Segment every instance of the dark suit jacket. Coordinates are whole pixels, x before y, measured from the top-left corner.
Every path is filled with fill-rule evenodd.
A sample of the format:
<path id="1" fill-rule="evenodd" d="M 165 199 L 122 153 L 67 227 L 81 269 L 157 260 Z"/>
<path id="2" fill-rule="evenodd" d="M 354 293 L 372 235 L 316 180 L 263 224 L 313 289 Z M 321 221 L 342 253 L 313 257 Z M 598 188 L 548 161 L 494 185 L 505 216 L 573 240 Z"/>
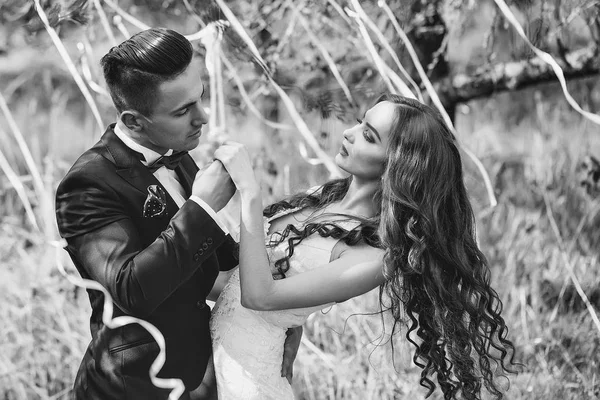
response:
<path id="1" fill-rule="evenodd" d="M 166 338 L 167 360 L 158 377 L 176 377 L 182 379 L 189 391 L 200 385 L 211 351 L 211 345 L 208 324 L 211 310 L 204 302 L 220 270 L 227 270 L 236 266 L 235 243 L 198 204 L 188 199 L 179 210 L 167 192 L 167 209 L 164 215 L 152 218 L 142 216 L 148 185 L 161 185 L 152 173 L 140 163 L 138 154 L 127 147 L 115 134 L 111 125 L 98 143 L 80 157 L 57 188 L 56 209 L 59 232 L 69 244 L 66 248 L 81 276 L 99 282 L 109 291 L 116 306 L 114 316 L 128 315 L 142 318 L 154 324 Z M 92 339 L 81 364 L 74 387 L 76 399 L 167 399 L 168 391 L 156 389 L 150 382 L 148 369 L 158 353 L 158 346 L 146 330 L 135 324 L 111 330 L 102 323 L 103 295 L 97 291 L 88 291 L 92 309 L 90 322 Z M 176 171 L 188 196 L 198 167 L 188 154 Z"/>

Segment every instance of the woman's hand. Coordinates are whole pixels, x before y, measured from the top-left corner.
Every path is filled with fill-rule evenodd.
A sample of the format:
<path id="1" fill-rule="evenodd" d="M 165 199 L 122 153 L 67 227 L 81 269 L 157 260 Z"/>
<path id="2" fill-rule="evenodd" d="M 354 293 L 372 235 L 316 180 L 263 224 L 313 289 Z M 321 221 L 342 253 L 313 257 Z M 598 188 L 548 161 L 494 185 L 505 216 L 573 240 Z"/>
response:
<path id="1" fill-rule="evenodd" d="M 247 194 L 258 194 L 260 191 L 260 186 L 256 179 L 250 158 L 245 146 L 239 143 L 231 141 L 227 141 L 215 151 L 215 158 L 223 164 L 229 174 L 235 185 L 242 195 Z"/>

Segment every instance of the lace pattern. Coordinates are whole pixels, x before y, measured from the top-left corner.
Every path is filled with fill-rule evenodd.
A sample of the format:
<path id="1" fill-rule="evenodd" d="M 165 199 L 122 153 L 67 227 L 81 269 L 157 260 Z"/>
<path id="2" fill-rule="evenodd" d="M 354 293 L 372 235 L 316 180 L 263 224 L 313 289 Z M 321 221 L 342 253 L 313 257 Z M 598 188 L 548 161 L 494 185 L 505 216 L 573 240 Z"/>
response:
<path id="1" fill-rule="evenodd" d="M 210 326 L 213 343 L 213 351 L 219 398 L 223 400 L 247 399 L 252 400 L 290 400 L 294 398 L 291 387 L 286 379 L 280 376 L 283 353 L 283 346 L 288 328 L 302 325 L 313 312 L 329 307 L 333 303 L 314 307 L 272 311 L 258 311 L 247 309 L 241 305 L 241 297 L 239 271 L 235 270 L 224 288 L 212 311 Z M 290 261 L 290 268 L 285 275 L 292 276 L 329 263 L 332 249 L 337 241 L 332 238 L 323 238 L 317 234 L 307 238 L 297 245 Z M 274 261 L 283 257 L 287 251 L 287 240 L 267 249 L 272 271 L 276 271 Z M 298 211 L 300 208 L 293 208 L 279 213 L 269 218 L 264 218 L 265 237 L 270 241 L 268 232 L 274 219 Z"/>

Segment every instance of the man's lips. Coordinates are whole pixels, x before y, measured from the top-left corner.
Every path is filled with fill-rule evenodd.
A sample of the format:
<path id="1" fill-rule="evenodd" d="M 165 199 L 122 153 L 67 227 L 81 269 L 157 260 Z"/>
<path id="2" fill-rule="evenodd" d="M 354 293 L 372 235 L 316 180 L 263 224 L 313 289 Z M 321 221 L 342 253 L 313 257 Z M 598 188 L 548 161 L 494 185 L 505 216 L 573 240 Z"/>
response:
<path id="1" fill-rule="evenodd" d="M 191 137 L 199 136 L 198 137 L 201 135 L 201 129 L 197 129 L 199 130 L 193 132 L 190 136 Z"/>

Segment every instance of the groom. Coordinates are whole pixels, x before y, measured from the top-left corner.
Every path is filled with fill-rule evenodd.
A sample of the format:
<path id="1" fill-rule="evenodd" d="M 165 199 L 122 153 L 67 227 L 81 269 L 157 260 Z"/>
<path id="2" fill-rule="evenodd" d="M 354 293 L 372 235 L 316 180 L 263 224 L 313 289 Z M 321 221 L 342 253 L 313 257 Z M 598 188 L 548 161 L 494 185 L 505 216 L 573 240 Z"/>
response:
<path id="1" fill-rule="evenodd" d="M 211 353 L 209 326 L 210 310 L 205 301 L 220 271 L 227 271 L 236 266 L 237 246 L 216 214 L 232 198 L 235 188 L 221 162 L 213 162 L 202 174 L 187 152 L 196 147 L 208 118 L 202 106 L 203 87 L 198 59 L 194 59 L 191 43 L 177 32 L 164 29 L 149 29 L 136 35 L 110 50 L 101 60 L 104 75 L 118 115 L 117 123 L 110 125 L 98 143 L 80 157 L 57 188 L 56 207 L 58 229 L 67 242 L 66 248 L 81 276 L 98 282 L 108 290 L 116 306 L 114 316 L 128 315 L 145 319 L 155 325 L 165 336 L 167 357 L 158 377 L 182 379 L 186 387 L 185 400 L 201 384 Z M 170 391 L 156 388 L 149 380 L 149 367 L 159 353 L 158 345 L 146 330 L 135 324 L 109 330 L 102 322 L 103 296 L 99 291 L 88 291 L 92 309 L 90 322 L 92 338 L 78 372 L 73 392 L 76 399 L 166 399 Z M 291 352 L 286 348 L 288 365 L 295 358 L 296 342 Z"/>

